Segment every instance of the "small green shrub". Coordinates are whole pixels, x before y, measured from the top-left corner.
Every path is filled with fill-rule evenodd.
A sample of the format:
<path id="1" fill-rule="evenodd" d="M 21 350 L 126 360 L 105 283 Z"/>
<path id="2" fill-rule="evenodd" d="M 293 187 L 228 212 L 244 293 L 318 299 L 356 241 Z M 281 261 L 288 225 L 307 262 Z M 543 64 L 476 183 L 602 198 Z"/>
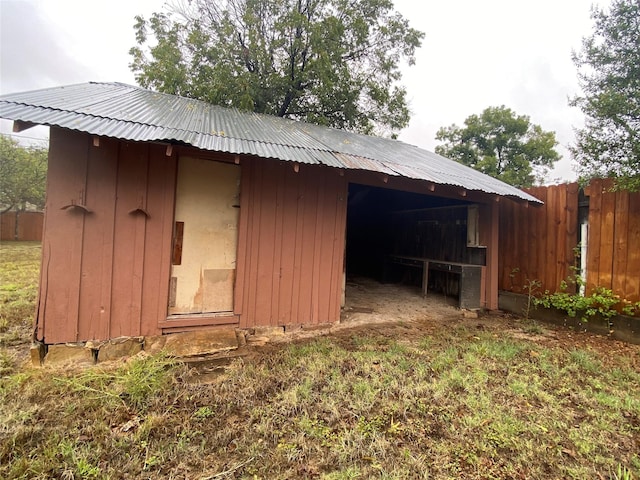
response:
<path id="1" fill-rule="evenodd" d="M 580 315 L 581 320 L 585 322 L 597 315 L 605 319 L 609 319 L 619 313 L 615 307 L 621 303 L 621 298 L 611 290 L 602 287 L 598 287 L 589 295 L 584 296 L 578 293 L 572 293 L 568 292 L 568 285 L 566 281 L 562 281 L 560 287 L 560 291 L 553 293 L 546 292 L 542 297 L 535 299 L 536 305 L 540 305 L 546 308 L 555 308 L 565 312 L 571 317 L 576 317 Z M 576 277 L 576 283 L 580 286 L 583 282 L 580 277 Z"/>

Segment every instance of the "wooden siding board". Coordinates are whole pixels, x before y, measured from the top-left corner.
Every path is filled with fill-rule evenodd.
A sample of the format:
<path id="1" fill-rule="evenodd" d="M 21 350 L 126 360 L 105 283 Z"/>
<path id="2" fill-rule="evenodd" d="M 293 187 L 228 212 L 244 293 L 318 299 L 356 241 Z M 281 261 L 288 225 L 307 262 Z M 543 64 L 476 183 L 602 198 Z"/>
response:
<path id="1" fill-rule="evenodd" d="M 251 174 L 250 161 L 243 160 L 241 166 L 240 199 L 240 207 L 238 229 L 238 246 L 236 276 L 234 292 L 234 313 L 240 317 L 241 326 L 245 320 L 242 314 L 245 310 L 245 290 L 246 286 L 245 277 L 247 273 L 248 259 L 248 245 L 250 240 L 249 227 L 250 212 L 249 207 L 251 199 Z"/>
<path id="2" fill-rule="evenodd" d="M 509 255 L 510 261 L 509 270 L 503 273 L 508 277 L 504 280 L 509 281 L 512 274 L 516 288 L 521 289 L 524 284 L 524 279 L 529 277 L 529 268 L 526 253 L 528 249 L 529 234 L 528 229 L 528 223 L 525 218 L 529 213 L 529 209 L 524 205 L 518 205 L 513 202 L 509 202 L 511 205 L 509 212 L 510 223 L 505 224 L 501 222 L 501 227 L 510 230 L 504 236 L 509 239 L 506 250 L 500 249 L 501 254 L 504 252 Z M 516 208 L 521 213 L 516 215 Z"/>
<path id="3" fill-rule="evenodd" d="M 634 302 L 640 301 L 640 204 L 640 192 L 629 194 L 629 215 L 628 224 L 627 257 L 627 272 L 623 296 L 628 300 Z"/>
<path id="4" fill-rule="evenodd" d="M 322 223 L 322 228 L 319 252 L 319 260 L 322 271 L 319 276 L 318 295 L 319 304 L 318 305 L 318 323 L 325 323 L 330 322 L 332 309 L 331 298 L 332 290 L 335 291 L 333 280 L 333 271 L 335 263 L 335 259 L 333 255 L 336 231 L 335 224 L 337 197 L 338 189 L 335 180 L 338 172 L 332 171 L 325 179 L 324 189 L 326 193 L 326 198 L 323 202 Z"/>
<path id="5" fill-rule="evenodd" d="M 308 185 L 308 188 L 313 188 L 317 194 L 314 231 L 313 250 L 311 262 L 312 269 L 311 282 L 311 305 L 310 311 L 312 323 L 320 323 L 320 293 L 321 283 L 320 279 L 321 261 L 323 220 L 324 212 L 325 192 L 324 177 L 317 180 L 313 185 Z"/>
<path id="6" fill-rule="evenodd" d="M 315 323 L 316 320 L 313 312 L 314 278 L 316 274 L 314 260 L 316 245 L 316 235 L 319 193 L 318 188 L 313 185 L 310 178 L 303 178 L 302 181 L 304 187 L 303 201 L 305 214 L 302 218 L 303 229 L 302 232 L 302 250 L 301 248 L 302 261 L 299 284 L 300 292 L 300 301 L 298 305 L 298 317 L 302 323 Z M 305 177 L 307 173 L 305 170 Z"/>
<path id="7" fill-rule="evenodd" d="M 305 208 L 306 204 L 304 196 L 306 194 L 304 185 L 300 180 L 299 174 L 295 172 L 294 179 L 297 185 L 295 221 L 292 223 L 291 228 L 295 229 L 295 243 L 292 250 L 294 257 L 293 284 L 293 290 L 291 302 L 291 311 L 292 319 L 295 319 L 294 324 L 301 324 L 306 321 L 300 314 L 299 308 L 300 300 L 302 294 L 301 285 L 301 278 L 305 268 L 302 264 L 303 260 L 303 247 L 304 241 L 303 237 L 304 227 L 304 219 L 307 213 Z"/>
<path id="8" fill-rule="evenodd" d="M 144 144 L 124 142 L 120 144 L 120 152 L 117 185 L 117 201 L 116 205 L 114 255 L 112 286 L 112 313 L 110 337 L 115 337 L 140 334 L 141 309 L 145 224 L 146 220 L 143 215 L 132 214 L 128 213 L 137 207 L 141 200 L 141 192 L 146 191 L 148 167 L 148 147 Z"/>
<path id="9" fill-rule="evenodd" d="M 89 137 L 83 133 L 52 129 L 51 133 L 47 188 L 46 213 L 49 227 L 44 238 L 43 252 L 45 252 L 47 268 L 42 271 L 42 289 L 41 296 L 42 312 L 39 321 L 43 323 L 43 340 L 51 344 L 78 340 L 78 324 L 81 269 L 81 261 L 85 213 L 76 208 L 61 209 L 70 203 L 85 204 L 87 156 L 89 145 Z"/>
<path id="10" fill-rule="evenodd" d="M 552 291 L 556 291 L 558 287 L 555 281 L 556 277 L 557 257 L 557 253 L 556 249 L 557 243 L 558 219 L 559 214 L 558 209 L 558 192 L 556 188 L 552 187 L 547 190 L 547 196 L 548 206 L 547 204 L 546 226 L 545 271 L 544 281 L 546 288 Z"/>
<path id="11" fill-rule="evenodd" d="M 175 191 L 177 167 L 177 157 L 175 153 L 167 158 L 165 147 L 151 144 L 149 152 L 149 163 L 146 206 L 149 216 L 146 220 L 146 225 L 144 246 L 145 250 L 143 266 L 144 273 L 143 278 L 140 335 L 158 335 L 161 331 L 158 323 L 165 320 L 168 308 L 169 284 L 171 271 L 172 235 L 174 216 Z"/>
<path id="12" fill-rule="evenodd" d="M 336 171 L 322 167 L 301 167 L 296 173 L 291 165 L 265 161 L 251 163 L 250 172 L 243 175 L 242 209 L 248 209 L 245 213 L 246 224 L 241 225 L 241 231 L 246 230 L 240 249 L 245 251 L 243 274 L 238 276 L 237 285 L 243 290 L 244 304 L 240 318 L 241 326 L 248 327 L 255 325 L 284 325 L 338 321 L 339 317 L 341 278 L 336 271 L 337 282 L 333 282 L 334 264 L 341 269 L 342 259 L 333 259 L 334 248 L 341 248 L 339 255 L 343 256 L 343 238 L 336 244 L 335 239 L 344 233 L 344 215 L 336 218 L 336 200 L 339 193 L 343 194 L 347 187 L 344 179 L 334 183 L 330 177 L 339 175 Z M 321 196 L 327 203 L 318 209 Z M 337 224 L 341 232 L 336 233 Z"/>
<path id="13" fill-rule="evenodd" d="M 243 315 L 241 315 L 241 326 L 250 326 L 253 322 L 253 312 L 252 307 L 253 305 L 251 295 L 254 290 L 254 286 L 252 274 L 253 270 L 252 262 L 254 257 L 254 236 L 256 221 L 256 213 L 254 207 L 257 196 L 256 194 L 257 190 L 256 172 L 257 168 L 253 161 L 247 166 L 247 170 L 251 172 L 249 184 L 245 186 L 248 193 L 247 198 L 246 207 L 242 207 L 247 209 L 247 222 L 248 220 L 247 235 L 245 273 L 243 280 Z"/>
<path id="14" fill-rule="evenodd" d="M 545 205 L 539 208 L 535 213 L 536 234 L 534 238 L 536 239 L 536 268 L 537 278 L 542 284 L 541 286 L 542 290 L 552 289 L 552 286 L 546 283 L 546 262 L 547 258 L 546 253 L 547 233 L 546 226 L 547 224 L 545 220 L 548 211 L 547 202 L 548 201 L 547 190 L 536 188 L 536 197 L 545 202 Z"/>
<path id="15" fill-rule="evenodd" d="M 249 253 L 249 262 L 248 281 L 249 287 L 247 293 L 247 313 L 249 316 L 248 321 L 250 325 L 259 325 L 263 323 L 257 316 L 256 300 L 258 288 L 258 277 L 257 273 L 258 265 L 258 250 L 261 239 L 259 224 L 261 213 L 261 199 L 263 191 L 263 164 L 260 162 L 253 162 L 253 189 L 250 209 L 252 217 L 250 222 L 251 228 L 251 241 Z"/>
<path id="16" fill-rule="evenodd" d="M 281 163 L 276 163 L 275 180 L 275 222 L 274 249 L 271 275 L 272 277 L 271 318 L 272 325 L 280 325 L 280 309 L 281 307 L 279 302 L 282 279 L 283 234 L 284 226 L 284 200 L 285 178 L 285 170 L 291 166 Z M 285 250 L 284 255 L 288 255 Z"/>
<path id="17" fill-rule="evenodd" d="M 588 294 L 599 284 L 599 277 L 601 241 L 602 187 L 602 182 L 599 180 L 593 180 L 589 187 L 589 207 L 588 224 L 589 222 L 587 273 L 586 288 Z"/>
<path id="18" fill-rule="evenodd" d="M 568 213 L 567 206 L 567 185 L 562 184 L 555 187 L 558 193 L 557 200 L 558 204 L 556 212 L 557 216 L 556 241 L 556 263 L 554 284 L 557 289 L 566 277 L 570 260 L 567 253 L 567 226 L 568 222 L 567 217 Z"/>
<path id="19" fill-rule="evenodd" d="M 605 288 L 611 289 L 612 285 L 613 256 L 614 252 L 615 208 L 615 193 L 608 191 L 608 187 L 605 187 L 606 191 L 602 194 L 602 204 L 600 253 L 600 257 L 598 281 L 598 285 Z"/>
<path id="20" fill-rule="evenodd" d="M 505 233 L 500 235 L 500 252 L 501 284 L 502 288 L 514 291 L 518 291 L 522 283 L 521 279 L 527 274 L 527 266 L 523 261 L 526 257 L 519 257 L 518 245 L 523 249 L 529 240 L 529 237 L 521 231 L 520 216 L 529 213 L 523 206 L 516 205 L 513 201 L 501 202 L 500 209 L 500 231 Z"/>
<path id="21" fill-rule="evenodd" d="M 627 266 L 628 258 L 629 219 L 629 192 L 621 191 L 615 193 L 615 210 L 614 219 L 615 225 L 613 255 L 612 290 L 624 297 L 626 289 Z"/>
<path id="22" fill-rule="evenodd" d="M 273 163 L 265 163 L 262 168 L 260 210 L 258 222 L 260 237 L 257 247 L 257 261 L 255 273 L 257 280 L 257 287 L 255 293 L 255 305 L 256 323 L 260 325 L 273 325 L 272 308 L 275 263 L 274 265 L 276 212 L 277 207 L 276 200 L 277 193 L 275 186 L 277 179 L 277 166 Z"/>
<path id="23" fill-rule="evenodd" d="M 580 267 L 576 263 L 576 248 L 578 248 L 578 205 L 579 187 L 577 183 L 567 184 L 566 218 L 566 268 L 564 274 L 564 278 L 571 276 L 575 273 L 574 267 Z"/>
<path id="24" fill-rule="evenodd" d="M 333 238 L 331 254 L 331 267 L 328 321 L 336 321 L 340 318 L 342 295 L 342 288 L 344 264 L 347 204 L 348 186 L 343 176 L 336 176 L 334 179 L 334 187 L 332 191 L 336 192 L 336 198 L 333 229 Z"/>
<path id="25" fill-rule="evenodd" d="M 113 139 L 102 139 L 99 147 L 89 146 L 86 200 L 93 213 L 85 216 L 85 229 L 82 253 L 82 271 L 80 288 L 79 327 L 79 340 L 104 340 L 109 338 L 109 326 L 111 315 L 111 293 L 114 235 L 114 222 L 116 197 L 115 190 L 118 167 L 118 141 Z"/>
<path id="26" fill-rule="evenodd" d="M 514 251 L 510 254 L 517 257 L 524 266 L 525 274 L 519 278 L 520 289 L 527 280 L 532 281 L 539 280 L 536 269 L 538 257 L 537 245 L 534 240 L 537 238 L 536 223 L 536 217 L 539 208 L 526 204 L 522 205 L 514 205 L 514 215 L 520 217 L 520 225 L 524 227 L 523 252 Z M 500 232 L 500 236 L 506 234 L 505 232 Z"/>
<path id="27" fill-rule="evenodd" d="M 283 227 L 281 248 L 280 277 L 280 285 L 278 301 L 279 307 L 278 324 L 283 325 L 290 323 L 292 319 L 292 301 L 294 293 L 294 268 L 296 237 L 296 223 L 298 199 L 297 175 L 292 168 L 286 168 L 283 174 L 284 181 L 283 194 Z"/>
<path id="28" fill-rule="evenodd" d="M 529 275 L 529 267 L 527 261 L 527 256 L 523 254 L 528 248 L 529 239 L 528 232 L 523 229 L 528 222 L 526 221 L 521 221 L 523 216 L 526 217 L 531 212 L 523 205 L 518 205 L 513 202 L 509 201 L 510 207 L 507 213 L 508 223 L 501 222 L 501 228 L 505 229 L 505 234 L 500 236 L 508 239 L 505 249 L 500 249 L 501 254 L 507 255 L 510 261 L 508 267 L 504 273 L 505 276 L 504 281 L 508 283 L 512 283 L 515 290 L 520 291 Z"/>

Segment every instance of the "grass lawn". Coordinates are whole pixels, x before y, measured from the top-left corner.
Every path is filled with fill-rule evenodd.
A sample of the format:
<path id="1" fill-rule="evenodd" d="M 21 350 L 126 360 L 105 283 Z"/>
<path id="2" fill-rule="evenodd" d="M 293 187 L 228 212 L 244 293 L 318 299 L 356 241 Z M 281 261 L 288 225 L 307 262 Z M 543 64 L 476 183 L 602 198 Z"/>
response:
<path id="1" fill-rule="evenodd" d="M 191 479 L 256 478 L 392 479 L 505 478 L 539 479 L 560 478 L 640 478 L 640 347 L 563 329 L 536 327 L 518 318 L 486 315 L 478 319 L 449 318 L 444 321 L 395 322 L 347 329 L 326 336 L 249 349 L 246 357 L 232 361 L 211 383 L 197 383 L 198 377 L 184 365 L 162 356 L 139 357 L 119 364 L 71 372 L 6 364 L 0 383 L 0 478 L 187 478 Z M 15 268 L 10 260 L 3 245 L 0 269 Z M 1 273 L 15 283 L 26 276 Z M 36 246 L 31 260 L 37 270 Z"/>
<path id="2" fill-rule="evenodd" d="M 6 369 L 11 367 L 17 360 L 25 355 L 24 348 L 11 350 L 5 347 L 21 345 L 29 341 L 34 319 L 40 265 L 41 247 L 40 242 L 1 242 L 0 247 L 0 375 Z"/>

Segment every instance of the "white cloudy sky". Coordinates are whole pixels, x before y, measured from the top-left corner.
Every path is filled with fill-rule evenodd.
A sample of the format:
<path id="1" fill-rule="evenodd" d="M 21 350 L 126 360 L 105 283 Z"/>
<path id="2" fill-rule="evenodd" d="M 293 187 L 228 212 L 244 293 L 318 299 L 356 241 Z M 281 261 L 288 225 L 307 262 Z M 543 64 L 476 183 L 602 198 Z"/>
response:
<path id="1" fill-rule="evenodd" d="M 433 1 L 395 0 L 396 8 L 411 21 L 412 26 L 425 32 L 426 36 L 416 56 L 416 65 L 405 69 L 403 81 L 408 90 L 413 114 L 410 126 L 401 133 L 400 139 L 432 151 L 436 146 L 435 133 L 442 126 L 462 123 L 466 117 L 490 106 L 506 105 L 519 114 L 526 114 L 544 129 L 556 132 L 563 158 L 548 181 L 574 179 L 574 175 L 566 146 L 573 141 L 573 128 L 582 124 L 582 114 L 576 109 L 568 107 L 567 99 L 578 92 L 576 70 L 571 60 L 571 51 L 580 49 L 581 39 L 592 32 L 591 4 L 607 5 L 606 0 L 439 0 Z M 136 84 L 129 68 L 129 48 L 134 45 L 133 18 L 136 14 L 148 15 L 163 8 L 165 0 L 0 0 L 0 94 L 89 81 L 117 81 Z M 34 137 L 46 135 L 46 128 L 27 130 L 23 135 Z M 2 120 L 1 132 L 10 132 L 11 124 Z"/>

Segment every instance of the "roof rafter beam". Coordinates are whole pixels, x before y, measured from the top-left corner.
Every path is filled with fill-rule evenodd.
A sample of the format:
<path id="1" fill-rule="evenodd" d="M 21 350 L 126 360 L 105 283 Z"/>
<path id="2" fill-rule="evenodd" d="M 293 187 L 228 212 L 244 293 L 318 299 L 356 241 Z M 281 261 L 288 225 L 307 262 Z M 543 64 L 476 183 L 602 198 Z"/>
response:
<path id="1" fill-rule="evenodd" d="M 18 133 L 34 127 L 38 125 L 38 124 L 30 122 L 20 120 L 16 120 L 13 122 L 13 126 L 12 130 L 14 133 Z"/>

